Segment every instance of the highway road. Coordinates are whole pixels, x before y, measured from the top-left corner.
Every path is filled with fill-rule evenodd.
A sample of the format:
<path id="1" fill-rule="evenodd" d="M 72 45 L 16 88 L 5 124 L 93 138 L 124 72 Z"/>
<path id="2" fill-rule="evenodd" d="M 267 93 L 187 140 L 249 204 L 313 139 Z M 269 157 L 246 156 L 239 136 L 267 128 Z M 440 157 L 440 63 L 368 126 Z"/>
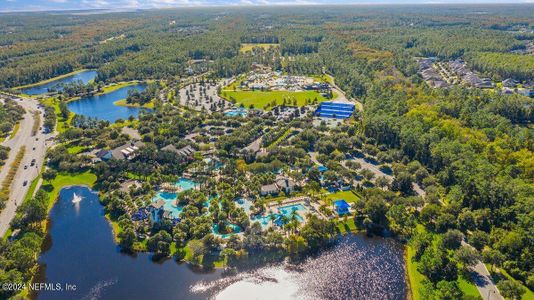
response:
<path id="1" fill-rule="evenodd" d="M 29 98 L 17 98 L 17 103 L 25 109 L 24 119 L 20 121 L 20 128 L 16 135 L 11 139 L 4 141 L 2 145 L 10 147 L 10 152 L 5 164 L 0 171 L 0 182 L 2 182 L 7 175 L 9 167 L 14 160 L 21 147 L 25 146 L 25 153 L 20 166 L 10 188 L 10 197 L 5 207 L 0 214 L 0 238 L 8 230 L 10 222 L 14 218 L 17 207 L 20 206 L 28 191 L 32 181 L 38 176 L 41 171 L 45 157 L 47 148 L 50 147 L 52 142 L 46 140 L 54 137 L 54 133 L 45 134 L 40 129 L 35 136 L 31 136 L 34 122 L 34 112 L 38 111 L 41 115 L 39 127 L 41 127 L 44 120 L 44 110 L 40 108 L 37 100 Z M 35 164 L 31 167 L 31 161 L 35 158 Z M 0 95 L 0 99 L 6 96 Z"/>

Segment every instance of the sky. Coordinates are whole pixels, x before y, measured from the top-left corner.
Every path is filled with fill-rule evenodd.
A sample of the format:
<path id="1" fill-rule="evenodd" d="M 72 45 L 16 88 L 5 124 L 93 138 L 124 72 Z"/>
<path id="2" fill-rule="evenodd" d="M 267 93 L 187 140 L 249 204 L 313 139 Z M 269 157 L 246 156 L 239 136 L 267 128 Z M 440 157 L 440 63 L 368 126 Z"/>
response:
<path id="1" fill-rule="evenodd" d="M 469 3 L 534 3 L 534 0 L 407 0 L 303 0 L 0 0 L 0 11 L 35 11 L 58 10 L 102 9 L 148 9 L 159 8 L 182 7 L 207 6 L 216 6 L 227 5 L 231 6 L 246 5 L 309 5 L 342 4 L 423 4 L 446 3 L 458 3 L 462 4 Z"/>

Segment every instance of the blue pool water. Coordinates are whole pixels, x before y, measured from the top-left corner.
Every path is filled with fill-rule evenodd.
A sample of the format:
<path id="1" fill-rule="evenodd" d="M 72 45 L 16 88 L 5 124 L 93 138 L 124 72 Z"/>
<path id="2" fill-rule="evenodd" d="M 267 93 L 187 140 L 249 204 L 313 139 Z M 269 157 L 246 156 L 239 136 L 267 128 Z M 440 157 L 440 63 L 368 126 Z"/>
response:
<path id="1" fill-rule="evenodd" d="M 184 207 L 180 205 L 176 206 L 177 193 L 162 192 L 158 192 L 154 198 L 152 199 L 153 203 L 159 199 L 163 200 L 165 202 L 164 206 L 164 210 L 169 211 L 172 217 L 174 218 L 178 218 Z"/>
<path id="2" fill-rule="evenodd" d="M 179 187 L 184 191 L 189 190 L 197 186 L 197 183 L 189 179 L 185 178 L 181 178 L 174 184 Z"/>
<path id="3" fill-rule="evenodd" d="M 94 79 L 97 75 L 97 71 L 93 70 L 86 70 L 70 76 L 60 79 L 49 82 L 44 84 L 26 88 L 19 90 L 23 93 L 29 95 L 39 95 L 47 93 L 49 88 L 51 88 L 59 84 L 64 83 L 68 83 L 76 81 L 81 81 L 85 84 Z"/>
<path id="4" fill-rule="evenodd" d="M 238 206 L 242 207 L 247 214 L 249 214 L 251 210 L 251 207 L 253 203 L 249 200 L 242 198 L 238 198 L 236 201 L 238 205 Z"/>
<path id="5" fill-rule="evenodd" d="M 69 110 L 77 114 L 102 120 L 106 120 L 110 122 L 114 122 L 119 119 L 125 120 L 132 116 L 137 117 L 140 111 L 152 111 L 148 109 L 133 107 L 118 106 L 113 103 L 128 97 L 128 91 L 133 90 L 143 91 L 146 87 L 145 85 L 141 84 L 134 85 L 121 88 L 109 93 L 99 95 L 83 97 L 78 100 L 70 102 L 67 105 Z"/>
<path id="6" fill-rule="evenodd" d="M 240 226 L 230 223 L 229 223 L 226 225 L 232 228 L 233 233 L 225 234 L 223 234 L 219 233 L 218 228 L 219 226 L 216 224 L 215 223 L 212 227 L 212 232 L 213 234 L 218 236 L 224 238 L 224 239 L 229 237 L 233 234 L 239 233 L 242 231 Z"/>
<path id="7" fill-rule="evenodd" d="M 251 221 L 255 222 L 259 222 L 263 229 L 267 228 L 273 222 L 271 219 L 271 215 L 275 216 L 274 224 L 276 225 L 281 216 L 284 216 L 291 220 L 293 211 L 301 211 L 305 213 L 308 211 L 304 205 L 297 203 L 299 204 L 294 204 L 286 206 L 280 207 L 278 209 L 279 213 L 275 213 L 264 216 L 257 217 Z M 295 217 L 299 222 L 303 222 L 305 220 L 298 214 L 296 214 Z"/>
<path id="8" fill-rule="evenodd" d="M 291 217 L 293 211 L 301 211 L 306 212 L 307 210 L 302 204 L 298 203 L 299 204 L 296 204 L 280 207 L 278 209 L 283 215 L 287 217 Z M 298 214 L 297 217 L 299 217 Z"/>
<path id="9" fill-rule="evenodd" d="M 229 110 L 224 113 L 226 116 L 230 116 L 232 117 L 239 116 L 243 117 L 247 115 L 247 110 L 244 108 L 240 108 L 236 109 L 233 109 Z"/>
<path id="10" fill-rule="evenodd" d="M 165 201 L 164 210 L 169 211 L 172 217 L 177 218 L 183 209 L 183 205 L 176 206 L 177 193 L 167 192 L 161 191 L 156 194 L 156 196 L 152 199 L 153 203 L 159 199 Z M 175 184 L 180 187 L 183 191 L 190 190 L 198 184 L 193 181 L 189 179 L 185 178 L 180 178 Z M 205 205 L 205 206 L 209 207 L 209 203 L 212 199 L 211 195 Z"/>

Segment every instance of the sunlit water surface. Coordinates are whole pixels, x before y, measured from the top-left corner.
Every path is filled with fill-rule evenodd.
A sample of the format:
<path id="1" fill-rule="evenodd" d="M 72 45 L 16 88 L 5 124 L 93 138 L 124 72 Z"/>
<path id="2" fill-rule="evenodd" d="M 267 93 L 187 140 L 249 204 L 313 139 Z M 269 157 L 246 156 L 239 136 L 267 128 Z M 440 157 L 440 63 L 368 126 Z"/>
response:
<path id="1" fill-rule="evenodd" d="M 60 198 L 51 211 L 51 224 L 45 250 L 39 259 L 42 266 L 38 281 L 53 283 L 69 283 L 77 286 L 76 291 L 53 291 L 41 292 L 35 296 L 40 299 L 250 299 L 404 299 L 406 295 L 402 247 L 391 239 L 369 238 L 359 235 L 342 238 L 336 246 L 298 262 L 279 261 L 268 265 L 254 261 L 257 256 L 251 255 L 246 264 L 239 266 L 237 275 L 225 276 L 221 270 L 199 271 L 186 264 L 178 264 L 172 260 L 156 263 L 150 259 L 150 255 L 144 253 L 133 256 L 120 253 L 113 240 L 110 226 L 103 216 L 103 208 L 99 203 L 97 194 L 84 187 L 73 187 L 61 190 Z M 71 203 L 75 193 L 83 198 L 77 204 Z"/>

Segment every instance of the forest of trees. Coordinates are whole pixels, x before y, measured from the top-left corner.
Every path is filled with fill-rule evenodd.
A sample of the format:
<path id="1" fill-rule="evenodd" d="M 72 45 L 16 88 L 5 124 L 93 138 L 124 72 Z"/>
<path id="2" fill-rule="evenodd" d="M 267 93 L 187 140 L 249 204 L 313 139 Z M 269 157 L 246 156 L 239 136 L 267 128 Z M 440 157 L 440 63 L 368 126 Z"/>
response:
<path id="1" fill-rule="evenodd" d="M 288 228 L 286 240 L 273 232 L 263 235 L 256 225 L 250 225 L 232 201 L 241 191 L 251 191 L 273 179 L 264 173 L 297 166 L 308 171 L 293 176 L 308 176 L 306 191 L 317 191 L 320 173 L 305 153 L 312 150 L 318 153 L 317 159 L 330 170 L 323 175 L 326 181 L 363 177 L 368 185 L 374 175 L 359 169 L 357 163 L 345 168 L 339 163 L 347 155 L 368 155 L 382 164 L 392 164 L 393 183 L 377 179 L 374 187 L 356 186 L 361 198 L 353 204 L 356 211 L 355 222 L 364 230 L 375 233 L 388 229 L 416 252 L 413 258 L 425 280 L 421 293 L 425 299 L 459 299 L 457 278 L 478 259 L 505 270 L 516 280 L 530 289 L 534 289 L 534 242 L 532 238 L 534 196 L 534 100 L 520 95 L 506 95 L 458 86 L 447 89 L 431 89 L 420 81 L 414 56 L 435 56 L 443 60 L 464 58 L 472 67 L 495 78 L 512 77 L 522 81 L 534 80 L 532 57 L 508 53 L 523 46 L 522 40 L 532 39 L 533 35 L 508 32 L 520 25 L 532 28 L 532 9 L 521 6 L 486 7 L 486 14 L 478 14 L 475 8 L 445 8 L 438 10 L 398 6 L 386 12 L 369 6 L 349 11 L 346 7 L 265 9 L 237 8 L 225 14 L 209 9 L 193 13 L 174 10 L 80 16 L 53 15 L 43 23 L 34 16 L 0 17 L 0 28 L 9 27 L 12 33 L 0 35 L 0 45 L 7 49 L 0 54 L 0 86 L 9 88 L 63 74 L 82 67 L 98 69 L 97 83 L 86 86 L 75 84 L 67 86 L 62 96 L 68 97 L 93 91 L 106 83 L 128 80 L 156 80 L 164 83 L 128 95 L 128 102 L 143 104 L 153 99 L 163 87 L 171 86 L 188 75 L 197 75 L 202 71 L 189 69 L 193 60 L 205 59 L 209 78 L 230 77 L 250 70 L 252 63 L 261 63 L 291 74 L 331 74 L 340 88 L 365 106 L 349 123 L 332 128 L 325 125 L 313 126 L 311 119 L 275 127 L 273 118 L 250 117 L 243 121 L 226 121 L 232 132 L 222 136 L 213 145 L 227 165 L 221 172 L 230 179 L 218 183 L 208 177 L 205 183 L 213 189 L 224 190 L 222 208 L 213 208 L 209 215 L 223 228 L 225 219 L 230 217 L 245 228 L 245 238 L 242 244 L 232 240 L 233 250 L 287 247 L 294 254 L 332 239 L 332 223 L 313 220 L 296 235 Z M 221 113 L 208 116 L 172 109 L 168 106 L 140 116 L 137 129 L 146 145 L 133 162 L 115 161 L 95 165 L 93 170 L 99 178 L 99 188 L 104 192 L 118 190 L 123 174 L 133 174 L 150 182 L 139 190 L 140 194 L 183 171 L 187 164 L 172 153 L 157 150 L 167 145 L 200 147 L 182 137 L 204 124 L 221 125 L 224 118 Z M 153 234 L 147 243 L 148 249 L 164 256 L 169 254 L 170 242 L 182 246 L 188 240 L 195 239 L 196 249 L 216 248 L 217 243 L 209 233 L 201 203 L 209 194 L 192 193 L 179 200 L 187 204 L 184 225 L 151 228 Z M 62 142 L 72 141 L 101 148 L 118 146 L 129 140 L 113 126 L 82 117 L 74 117 L 66 130 L 57 139 Z M 37 234 L 10 244 L 1 241 L 1 267 L 9 271 L 0 273 L 1 279 L 25 278 L 24 268 L 35 260 L 36 246 L 44 238 Z M 62 144 L 48 153 L 48 166 L 58 172 L 77 171 L 87 162 L 85 158 L 72 155 Z M 284 134 L 289 126 L 300 129 L 284 147 L 275 147 L 263 158 L 241 153 L 241 149 L 264 134 L 266 147 Z M 33 235 L 32 224 L 42 219 L 42 203 L 49 201 L 38 192 L 32 200 L 35 210 L 25 206 L 15 221 L 18 228 Z M 122 216 L 128 207 L 142 200 L 133 195 L 109 193 L 103 201 L 112 216 Z M 19 116 L 8 111 L 19 111 L 7 102 L 0 109 L 0 132 L 9 132 Z M 129 221 L 122 218 L 121 246 L 132 249 L 136 235 Z M 240 53 L 241 43 L 278 43 L 280 48 Z M 53 130 L 57 118 L 54 108 L 46 107 L 45 126 Z M 414 194 L 413 182 L 425 191 L 425 198 Z M 514 283 L 504 281 L 502 290 L 514 290 Z M 59 112 L 69 115 L 65 103 L 60 102 Z M 464 238 L 474 249 L 460 246 Z M 105 41 L 123 34 L 125 38 Z M 245 178 L 245 170 L 254 174 Z"/>
<path id="2" fill-rule="evenodd" d="M 23 115 L 25 112 L 23 108 L 15 102 L 6 98 L 3 103 L 0 103 L 0 138 L 5 138 L 14 128 L 15 124 L 21 120 Z"/>

